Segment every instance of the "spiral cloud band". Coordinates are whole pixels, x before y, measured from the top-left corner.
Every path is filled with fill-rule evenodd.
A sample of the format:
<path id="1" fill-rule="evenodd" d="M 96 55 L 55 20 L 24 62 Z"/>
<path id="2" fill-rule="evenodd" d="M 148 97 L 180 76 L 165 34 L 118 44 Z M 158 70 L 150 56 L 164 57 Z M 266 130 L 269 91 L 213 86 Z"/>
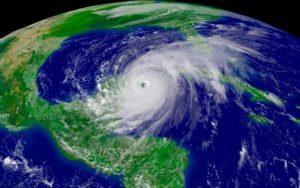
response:
<path id="1" fill-rule="evenodd" d="M 91 112 L 96 112 L 96 117 L 102 120 L 109 117 L 103 115 L 109 110 L 112 112 L 108 116 L 121 117 L 110 128 L 117 134 L 129 134 L 150 135 L 159 133 L 163 125 L 170 124 L 177 125 L 183 121 L 183 114 L 190 114 L 199 111 L 197 104 L 202 104 L 203 108 L 210 108 L 205 100 L 200 102 L 198 90 L 201 86 L 208 95 L 214 99 L 215 103 L 226 102 L 226 97 L 225 86 L 220 79 L 221 71 L 229 73 L 228 56 L 222 55 L 220 48 L 211 46 L 205 54 L 201 53 L 194 44 L 187 42 L 179 42 L 161 46 L 156 49 L 143 55 L 127 65 L 124 71 L 118 75 L 116 87 L 111 92 L 104 89 L 98 89 L 108 93 L 104 95 L 100 94 L 96 97 L 89 99 L 87 105 Z M 191 117 L 191 121 L 198 116 Z"/>
<path id="2" fill-rule="evenodd" d="M 300 40 L 289 34 L 253 19 L 228 12 L 207 7 L 169 2 L 131 1 L 128 2 L 89 7 L 53 17 L 19 30 L 0 40 L 0 126 L 16 131 L 39 125 L 48 132 L 62 151 L 73 159 L 78 159 L 112 180 L 111 184 L 99 184 L 105 187 L 119 181 L 127 187 L 246 187 L 251 184 L 255 187 L 299 187 L 299 158 L 300 92 L 300 71 Z M 4 166 L 19 160 L 5 154 L 2 158 Z M 35 141 L 29 136 L 29 145 Z M 59 182 L 58 178 L 53 178 L 53 183 Z M 60 167 L 57 174 L 61 175 Z M 38 160 L 43 159 L 38 155 Z"/>
<path id="3" fill-rule="evenodd" d="M 75 37 L 66 41 L 61 50 L 57 51 L 41 68 L 38 83 L 43 97 L 54 103 L 67 102 L 78 98 L 83 99 L 83 108 L 89 116 L 92 114 L 94 121 L 105 122 L 108 130 L 116 134 L 125 134 L 146 135 L 161 134 L 162 126 L 166 132 L 166 127 L 175 127 L 185 121 L 195 124 L 199 121 L 209 121 L 210 115 L 218 113 L 218 104 L 226 101 L 226 90 L 223 77 L 236 75 L 234 60 L 239 59 L 240 54 L 254 54 L 254 52 L 222 39 L 212 38 L 204 38 L 197 42 L 188 41 L 183 34 L 175 30 L 163 30 L 159 28 L 134 28 L 128 33 L 115 30 L 106 31 L 102 30 Z M 60 76 L 52 76 L 56 74 L 47 71 L 55 71 L 56 64 L 62 61 L 66 62 L 65 67 L 56 71 L 61 72 Z M 238 70 L 245 69 L 246 65 L 239 64 Z M 52 81 L 58 78 L 58 82 Z M 54 87 L 60 88 L 60 90 L 54 89 Z M 73 46 L 77 47 L 75 51 Z"/>

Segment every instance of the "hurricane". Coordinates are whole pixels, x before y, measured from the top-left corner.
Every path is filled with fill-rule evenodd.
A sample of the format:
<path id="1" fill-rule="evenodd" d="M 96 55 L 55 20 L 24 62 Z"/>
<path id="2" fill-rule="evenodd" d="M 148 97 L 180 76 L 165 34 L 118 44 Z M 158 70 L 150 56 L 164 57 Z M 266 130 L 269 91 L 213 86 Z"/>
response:
<path id="1" fill-rule="evenodd" d="M 11 137 L 24 137 L 22 160 L 9 153 L 6 147 L 13 151 L 15 144 L 4 144 L 0 149 L 0 171 L 13 178 L 22 168 L 21 161 L 29 161 L 30 167 L 41 167 L 46 163 L 50 169 L 45 182 L 50 186 L 70 185 L 69 180 L 83 186 L 91 176 L 88 186 L 94 187 L 250 187 L 299 187 L 300 165 L 299 147 L 300 87 L 300 39 L 272 26 L 250 18 L 226 11 L 198 5 L 170 2 L 130 1 L 84 8 L 53 17 L 16 31 L 0 40 L 0 134 L 9 136 L 0 138 L 0 143 L 7 143 Z M 16 185 L 28 176 L 20 176 L 17 181 L 8 180 Z"/>
<path id="2" fill-rule="evenodd" d="M 224 84 L 222 81 L 222 74 L 230 74 L 230 68 L 228 64 L 230 58 L 234 58 L 234 54 L 228 57 L 228 54 L 225 54 L 223 49 L 218 46 L 210 46 L 206 53 L 199 51 L 199 46 L 188 42 L 177 42 L 172 44 L 162 45 L 127 64 L 123 71 L 115 75 L 109 75 L 105 78 L 98 79 L 99 94 L 87 102 L 88 109 L 95 113 L 97 119 L 102 118 L 106 110 L 103 106 L 114 108 L 116 119 L 119 119 L 112 129 L 116 134 L 128 134 L 151 135 L 159 133 L 162 125 L 173 126 L 179 125 L 183 120 L 183 114 L 189 114 L 199 110 L 199 106 L 206 108 L 212 108 L 205 101 L 200 99 L 198 95 L 198 88 L 200 87 L 213 98 L 216 104 L 226 102 L 226 93 Z M 104 79 L 115 80 L 114 86 L 102 88 Z M 114 67 L 122 66 L 122 62 L 117 62 Z M 189 121 L 197 121 L 193 118 L 198 118 L 198 116 L 193 116 Z M 113 69 L 113 67 L 107 67 L 107 69 Z M 105 72 L 105 68 L 100 70 Z"/>

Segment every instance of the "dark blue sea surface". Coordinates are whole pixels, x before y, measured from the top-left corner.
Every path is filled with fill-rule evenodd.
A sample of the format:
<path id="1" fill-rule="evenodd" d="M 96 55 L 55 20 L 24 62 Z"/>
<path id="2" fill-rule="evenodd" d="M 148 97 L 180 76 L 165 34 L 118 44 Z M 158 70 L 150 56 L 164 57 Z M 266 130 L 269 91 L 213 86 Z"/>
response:
<path id="1" fill-rule="evenodd" d="M 169 130 L 165 130 L 163 135 L 178 141 L 190 151 L 190 166 L 186 173 L 187 187 L 259 187 L 298 187 L 299 183 L 300 149 L 300 128 L 285 114 L 291 114 L 299 118 L 300 111 L 295 109 L 295 105 L 299 103 L 300 73 L 300 40 L 289 34 L 258 22 L 241 20 L 233 17 L 225 17 L 216 21 L 200 23 L 195 27 L 199 34 L 206 37 L 218 37 L 258 52 L 257 54 L 243 54 L 243 58 L 250 67 L 255 71 L 251 77 L 245 77 L 241 74 L 241 78 L 253 86 L 265 91 L 271 92 L 282 98 L 285 103 L 284 109 L 275 105 L 262 102 L 254 102 L 250 100 L 250 96 L 244 95 L 242 101 L 237 91 L 229 86 L 226 87 L 228 101 L 215 109 L 210 105 L 210 114 L 206 121 L 197 123 L 197 128 L 193 129 L 190 137 L 188 133 L 186 124 L 191 123 L 185 120 L 180 127 L 174 127 Z M 273 123 L 269 125 L 260 124 L 250 120 L 248 116 L 251 111 L 265 116 L 272 119 Z M 198 85 L 198 95 L 201 100 L 212 100 L 206 97 L 207 93 Z M 247 152 L 242 163 L 241 155 L 243 147 Z M 213 122 L 217 122 L 217 128 L 208 125 Z M 198 111 L 203 114 L 201 106 Z M 179 134 L 187 131 L 187 134 Z"/>
<path id="2" fill-rule="evenodd" d="M 243 57 L 254 71 L 255 76 L 249 77 L 247 80 L 250 84 L 277 94 L 280 96 L 286 96 L 293 87 L 300 88 L 300 79 L 299 75 L 300 67 L 300 39 L 285 32 L 253 20 L 243 20 L 227 16 L 215 21 L 196 24 L 195 28 L 200 35 L 207 37 L 219 37 L 245 49 L 254 52 L 249 54 L 243 53 Z"/>
<path id="3" fill-rule="evenodd" d="M 11 132 L 6 129 L 0 129 L 0 187 L 12 188 L 17 187 L 31 188 L 34 187 L 42 188 L 51 187 L 66 187 L 75 188 L 82 186 L 99 188 L 102 187 L 124 187 L 120 181 L 120 177 L 110 176 L 104 175 L 89 167 L 81 162 L 67 159 L 56 146 L 53 140 L 47 130 L 40 126 L 35 126 L 30 129 L 18 132 Z M 15 164 L 11 163 L 11 165 L 6 165 L 5 161 L 9 161 L 9 160 L 17 162 Z"/>
<path id="4" fill-rule="evenodd" d="M 271 92 L 280 97 L 284 102 L 284 108 L 263 101 L 255 102 L 251 101 L 251 96 L 238 92 L 230 85 L 226 86 L 227 101 L 221 104 L 217 104 L 204 85 L 198 84 L 193 85 L 198 97 L 196 102 L 188 97 L 190 92 L 186 81 L 182 81 L 182 89 L 186 95 L 181 98 L 181 102 L 174 114 L 174 118 L 171 122 L 167 122 L 156 136 L 171 138 L 189 151 L 190 164 L 186 172 L 187 187 L 251 187 L 255 188 L 268 187 L 298 187 L 300 179 L 300 130 L 296 123 L 291 120 L 290 115 L 300 118 L 300 111 L 294 106 L 300 102 L 300 40 L 295 37 L 284 32 L 257 22 L 228 17 L 219 20 L 205 23 L 201 22 L 194 27 L 203 37 L 219 37 L 254 51 L 258 53 L 251 53 L 241 52 L 241 57 L 253 71 L 250 76 L 246 77 L 241 73 L 236 73 L 240 78 L 253 86 L 265 91 Z M 69 38 L 63 43 L 61 48 L 52 54 L 39 71 L 37 83 L 41 97 L 54 104 L 61 101 L 66 102 L 85 97 L 97 92 L 96 85 L 97 79 L 120 74 L 129 63 L 140 56 L 161 45 L 185 40 L 184 35 L 176 30 L 166 30 L 159 28 L 136 28 L 128 31 L 106 30 L 99 30 L 86 33 Z M 248 118 L 249 112 L 262 115 L 272 120 L 271 124 L 260 124 Z M 116 180 L 108 178 L 107 185 Z M 104 179 L 101 175 L 99 181 Z M 52 165 L 57 166 L 56 162 Z"/>
<path id="5" fill-rule="evenodd" d="M 65 40 L 60 48 L 51 55 L 39 70 L 38 75 L 37 83 L 40 95 L 44 99 L 48 100 L 52 105 L 60 102 L 69 102 L 78 99 L 83 99 L 97 92 L 97 79 L 106 79 L 110 76 L 118 75 L 128 64 L 142 55 L 162 45 L 185 40 L 185 36 L 179 31 L 154 27 L 136 28 L 128 30 L 105 29 L 93 31 L 77 35 Z"/>

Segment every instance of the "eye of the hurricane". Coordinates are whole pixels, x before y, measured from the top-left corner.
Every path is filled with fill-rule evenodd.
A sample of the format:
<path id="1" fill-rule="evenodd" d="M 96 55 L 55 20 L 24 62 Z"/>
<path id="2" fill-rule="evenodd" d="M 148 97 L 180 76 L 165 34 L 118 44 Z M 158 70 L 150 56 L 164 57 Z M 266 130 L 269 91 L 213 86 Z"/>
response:
<path id="1" fill-rule="evenodd" d="M 149 81 L 145 80 L 141 82 L 140 85 L 142 88 L 148 88 L 150 85 Z"/>

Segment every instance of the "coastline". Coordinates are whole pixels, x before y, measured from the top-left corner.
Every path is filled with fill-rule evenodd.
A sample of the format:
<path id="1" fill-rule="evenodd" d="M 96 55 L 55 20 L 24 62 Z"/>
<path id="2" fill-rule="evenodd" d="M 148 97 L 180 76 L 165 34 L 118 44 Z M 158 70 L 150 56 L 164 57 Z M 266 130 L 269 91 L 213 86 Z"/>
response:
<path id="1" fill-rule="evenodd" d="M 10 138 L 21 140 L 23 147 L 24 152 L 23 154 L 25 158 L 34 163 L 41 163 L 39 164 L 33 164 L 42 166 L 45 164 L 51 168 L 51 172 L 55 179 L 59 179 L 58 175 L 59 176 L 64 176 L 64 180 L 68 178 L 72 179 L 72 175 L 76 174 L 77 172 L 86 174 L 87 176 L 91 176 L 96 178 L 95 183 L 99 183 L 98 185 L 102 184 L 114 187 L 124 187 L 120 180 L 122 178 L 118 176 L 113 176 L 104 174 L 94 169 L 86 164 L 82 161 L 77 159 L 69 154 L 65 152 L 57 145 L 56 140 L 52 137 L 50 132 L 46 128 L 41 125 L 35 125 L 29 128 L 19 131 L 12 131 L 6 128 L 0 127 L 0 143 L 5 142 Z M 5 152 L 1 151 L 0 147 L 0 154 Z M 0 159 L 5 158 L 0 155 Z"/>

